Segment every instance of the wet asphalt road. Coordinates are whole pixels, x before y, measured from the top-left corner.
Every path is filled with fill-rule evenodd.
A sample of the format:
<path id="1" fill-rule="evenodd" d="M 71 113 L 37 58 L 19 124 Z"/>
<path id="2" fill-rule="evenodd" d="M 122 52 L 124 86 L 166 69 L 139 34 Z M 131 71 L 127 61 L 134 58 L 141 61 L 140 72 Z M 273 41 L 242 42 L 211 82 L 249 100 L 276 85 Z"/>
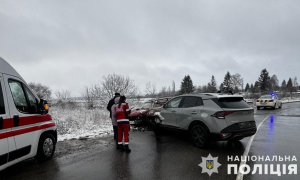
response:
<path id="1" fill-rule="evenodd" d="M 32 180 L 37 179 L 56 179 L 69 180 L 74 179 L 78 180 L 89 179 L 193 179 L 236 179 L 237 175 L 227 175 L 227 164 L 238 164 L 241 162 L 227 162 L 227 156 L 242 156 L 250 138 L 246 138 L 238 142 L 213 142 L 208 149 L 199 149 L 192 146 L 187 135 L 182 133 L 168 131 L 159 136 L 150 131 L 142 132 L 136 131 L 130 132 L 130 144 L 132 151 L 130 154 L 117 151 L 111 136 L 104 138 L 89 139 L 85 141 L 73 140 L 66 142 L 59 142 L 57 146 L 57 150 L 54 158 L 46 162 L 42 163 L 32 160 L 28 160 L 8 168 L 0 173 L 0 179 L 28 179 Z M 287 155 L 295 156 L 300 159 L 300 141 L 298 138 L 300 134 L 300 103 L 292 103 L 288 104 L 284 104 L 282 109 L 273 110 L 269 109 L 255 110 L 255 119 L 258 126 L 267 116 L 268 118 L 262 125 L 256 134 L 249 152 L 249 156 L 256 155 L 267 156 L 279 155 L 283 157 Z M 214 173 L 209 177 L 207 173 L 202 173 L 202 168 L 198 166 L 202 161 L 201 157 L 207 157 L 209 153 L 214 157 L 218 157 L 218 161 L 221 165 L 218 169 L 218 173 Z M 263 175 L 255 174 L 253 175 L 244 175 L 243 179 L 300 179 L 300 175 L 283 175 L 279 177 L 276 175 Z M 252 167 L 256 163 L 275 164 L 279 163 L 292 164 L 289 162 L 253 162 L 251 161 L 246 163 Z M 299 172 L 299 161 L 292 163 L 298 165 L 298 174 Z"/>

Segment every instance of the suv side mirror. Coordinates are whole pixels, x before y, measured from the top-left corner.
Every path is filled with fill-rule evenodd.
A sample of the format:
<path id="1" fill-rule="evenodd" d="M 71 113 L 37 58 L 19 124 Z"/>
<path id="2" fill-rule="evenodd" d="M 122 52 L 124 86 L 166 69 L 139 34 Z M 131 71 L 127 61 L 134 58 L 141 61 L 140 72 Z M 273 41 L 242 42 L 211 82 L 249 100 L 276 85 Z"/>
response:
<path id="1" fill-rule="evenodd" d="M 47 114 L 49 109 L 49 106 L 46 100 L 40 99 L 40 105 L 39 103 L 40 109 L 41 114 Z"/>

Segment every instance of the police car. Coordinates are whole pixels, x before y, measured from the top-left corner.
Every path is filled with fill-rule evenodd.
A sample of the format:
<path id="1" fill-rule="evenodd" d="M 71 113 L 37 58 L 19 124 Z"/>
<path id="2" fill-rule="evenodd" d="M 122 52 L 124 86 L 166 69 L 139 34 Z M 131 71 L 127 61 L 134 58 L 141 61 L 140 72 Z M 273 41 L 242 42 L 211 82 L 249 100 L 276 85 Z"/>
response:
<path id="1" fill-rule="evenodd" d="M 0 170 L 29 158 L 36 157 L 42 160 L 50 159 L 53 155 L 55 150 L 55 145 L 57 141 L 57 137 L 56 124 L 48 113 L 48 109 L 49 107 L 46 101 L 38 98 L 30 89 L 24 80 L 13 67 L 8 64 L 5 60 L 0 57 Z"/>
<path id="2" fill-rule="evenodd" d="M 273 109 L 278 108 L 282 108 L 282 101 L 275 95 L 277 94 L 272 93 L 269 95 L 264 95 L 259 98 L 256 102 L 257 110 L 260 110 L 261 107 L 265 107 L 263 108 L 269 107 Z"/>

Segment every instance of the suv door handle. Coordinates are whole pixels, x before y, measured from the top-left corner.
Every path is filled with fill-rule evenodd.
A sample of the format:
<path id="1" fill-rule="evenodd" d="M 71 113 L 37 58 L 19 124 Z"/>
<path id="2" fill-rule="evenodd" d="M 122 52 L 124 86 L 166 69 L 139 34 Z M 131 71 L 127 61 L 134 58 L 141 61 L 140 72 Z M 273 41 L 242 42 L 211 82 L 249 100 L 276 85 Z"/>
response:
<path id="1" fill-rule="evenodd" d="M 14 123 L 14 127 L 18 127 L 19 125 L 19 116 L 18 115 L 14 115 L 13 118 Z"/>
<path id="2" fill-rule="evenodd" d="M 197 114 L 197 111 L 192 111 L 191 114 Z"/>
<path id="3" fill-rule="evenodd" d="M 174 112 L 173 113 L 177 111 L 173 110 L 170 112 Z"/>
<path id="4" fill-rule="evenodd" d="M 0 117 L 0 130 L 4 129 L 3 128 L 3 119 L 4 118 Z"/>

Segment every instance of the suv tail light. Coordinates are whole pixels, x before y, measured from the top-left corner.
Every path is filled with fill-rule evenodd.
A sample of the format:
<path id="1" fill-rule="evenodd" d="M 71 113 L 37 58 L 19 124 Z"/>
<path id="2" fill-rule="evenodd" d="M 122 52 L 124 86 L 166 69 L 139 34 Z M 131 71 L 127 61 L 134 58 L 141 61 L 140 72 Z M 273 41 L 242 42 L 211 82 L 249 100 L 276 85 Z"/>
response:
<path id="1" fill-rule="evenodd" d="M 235 111 L 219 111 L 221 112 L 217 112 L 214 114 L 210 116 L 215 117 L 219 119 L 225 119 L 225 115 L 226 116 L 234 112 Z"/>
<path id="2" fill-rule="evenodd" d="M 231 136 L 231 134 L 229 133 L 223 133 L 222 135 L 221 133 L 221 138 L 224 139 L 225 139 Z"/>

